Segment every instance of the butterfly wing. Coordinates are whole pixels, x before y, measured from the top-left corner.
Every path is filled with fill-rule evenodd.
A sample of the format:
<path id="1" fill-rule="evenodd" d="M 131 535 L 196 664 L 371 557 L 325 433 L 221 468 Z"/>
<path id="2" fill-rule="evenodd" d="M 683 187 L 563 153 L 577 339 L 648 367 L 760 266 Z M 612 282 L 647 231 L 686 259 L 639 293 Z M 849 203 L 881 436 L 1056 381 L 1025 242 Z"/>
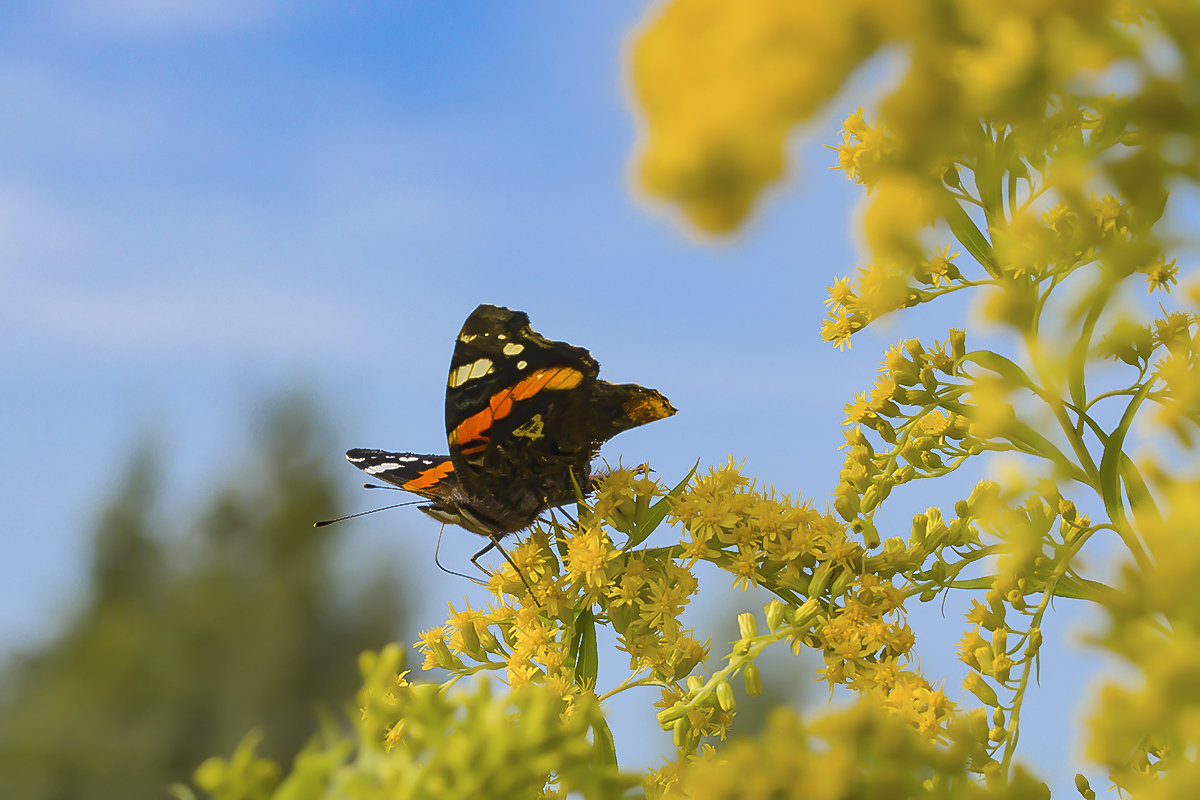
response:
<path id="1" fill-rule="evenodd" d="M 500 498 L 511 513 L 507 524 L 525 526 L 546 507 L 549 498 L 557 505 L 572 499 L 571 474 L 581 485 L 586 483 L 590 457 L 580 438 L 563 424 L 595 382 L 600 366 L 585 349 L 548 339 L 532 330 L 526 313 L 482 304 L 467 318 L 458 337 L 451 362 L 446 399 L 446 421 L 450 454 L 465 492 L 479 497 Z"/>
<path id="2" fill-rule="evenodd" d="M 548 339 L 532 330 L 526 313 L 482 304 L 466 319 L 456 343 L 447 387 L 446 416 L 449 448 L 456 473 L 465 492 L 504 514 L 496 523 L 511 531 L 527 526 L 543 509 L 574 501 L 577 490 L 590 491 L 590 465 L 604 441 L 622 431 L 676 413 L 662 394 L 633 384 L 617 385 L 598 380 L 599 364 L 586 349 Z"/>
<path id="3" fill-rule="evenodd" d="M 351 449 L 346 454 L 347 460 L 373 478 L 433 500 L 448 500 L 457 486 L 453 463 L 449 456 L 394 452 L 371 449 Z"/>

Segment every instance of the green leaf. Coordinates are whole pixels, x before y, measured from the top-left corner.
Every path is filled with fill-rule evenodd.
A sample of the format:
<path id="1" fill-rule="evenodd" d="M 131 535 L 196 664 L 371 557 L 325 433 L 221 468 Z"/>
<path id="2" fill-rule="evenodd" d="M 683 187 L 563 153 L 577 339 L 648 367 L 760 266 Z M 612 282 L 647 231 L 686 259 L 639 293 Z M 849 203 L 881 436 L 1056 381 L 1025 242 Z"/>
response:
<path id="1" fill-rule="evenodd" d="M 1121 473 L 1131 509 L 1136 509 L 1140 513 L 1149 515 L 1157 520 L 1161 520 L 1161 515 L 1145 482 L 1132 460 L 1126 455 L 1122 453 L 1121 466 Z"/>
<path id="2" fill-rule="evenodd" d="M 613 735 L 605 719 L 598 714 L 596 720 L 592 723 L 593 739 L 596 750 L 601 759 L 602 763 L 616 767 L 618 763 Z"/>
<path id="3" fill-rule="evenodd" d="M 1129 456 L 1122 453 L 1121 462 L 1121 475 L 1129 501 L 1130 507 L 1157 520 L 1161 520 L 1161 514 L 1142 476 Z M 1110 435 L 1102 429 L 1098 423 L 1086 414 L 1080 414 L 1080 419 L 1086 423 L 1104 447 L 1108 444 Z"/>
<path id="4" fill-rule="evenodd" d="M 957 202 L 947 203 L 944 217 L 952 233 L 973 258 L 991 274 L 995 275 L 993 264 L 993 253 L 991 244 L 967 213 Z"/>
<path id="5" fill-rule="evenodd" d="M 1124 440 L 1142 402 L 1150 391 L 1152 381 L 1146 381 L 1132 398 L 1126 409 L 1118 426 L 1109 436 L 1105 444 L 1100 466 L 1100 483 L 1101 495 L 1107 512 L 1111 521 L 1115 524 L 1125 521 L 1124 503 L 1120 491 Z"/>
<path id="6" fill-rule="evenodd" d="M 962 360 L 976 363 L 1008 380 L 1037 394 L 1037 389 L 1024 370 L 1008 358 L 991 351 L 979 350 L 966 354 Z"/>
<path id="7" fill-rule="evenodd" d="M 1018 451 L 1049 460 L 1060 469 L 1063 475 L 1075 481 L 1089 485 L 1087 475 L 1047 438 L 1026 424 L 1014 419 L 1007 424 L 1000 439 L 1006 440 L 1012 447 Z M 970 418 L 972 408 L 964 403 L 943 401 L 938 404 L 945 409 Z M 993 445 L 989 449 L 998 449 Z"/>
<path id="8" fill-rule="evenodd" d="M 1068 385 L 1072 403 L 1079 409 L 1083 409 L 1086 405 L 1085 367 L 1096 325 L 1103 311 L 1107 308 L 1116 282 L 1104 280 L 1100 283 L 1077 308 L 1073 310 L 1072 317 L 1076 318 L 1082 314 L 1081 331 L 1071 351 L 1068 361 Z"/>
<path id="9" fill-rule="evenodd" d="M 639 523 L 621 549 L 626 552 L 646 540 L 661 523 L 669 512 L 670 508 L 669 500 L 679 495 L 688 484 L 698 468 L 699 462 L 698 460 L 683 480 L 648 510 L 644 519 Z"/>
<path id="10" fill-rule="evenodd" d="M 1059 468 L 1066 477 L 1086 485 L 1088 484 L 1087 475 L 1047 438 L 1033 430 L 1030 426 L 1018 421 L 1014 421 L 1008 424 L 1006 435 L 1022 451 L 1049 460 Z"/>
<path id="11" fill-rule="evenodd" d="M 1070 576 L 1065 576 L 1055 585 L 1054 596 L 1069 599 L 1080 599 L 1095 602 L 1111 602 L 1117 591 L 1102 583 Z M 970 590 L 987 591 L 995 587 L 996 578 L 990 575 L 985 577 L 955 580 L 939 588 L 949 588 Z M 1030 578 L 1024 586 L 1024 593 L 1026 597 L 1039 594 L 1045 591 L 1046 583 L 1042 578 Z"/>
<path id="12" fill-rule="evenodd" d="M 575 631 L 573 639 L 575 654 L 575 680 L 578 685 L 590 688 L 596 685 L 598 670 L 598 651 L 594 615 L 590 606 L 580 611 L 575 620 Z"/>

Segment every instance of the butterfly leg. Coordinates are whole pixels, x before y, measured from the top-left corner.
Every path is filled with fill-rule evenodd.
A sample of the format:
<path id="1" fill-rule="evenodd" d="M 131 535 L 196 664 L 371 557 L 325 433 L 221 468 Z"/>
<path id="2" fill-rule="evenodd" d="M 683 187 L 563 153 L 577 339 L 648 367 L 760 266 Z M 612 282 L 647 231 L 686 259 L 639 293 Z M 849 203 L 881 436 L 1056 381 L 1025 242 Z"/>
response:
<path id="1" fill-rule="evenodd" d="M 492 549 L 498 547 L 497 541 L 489 538 L 489 543 L 470 558 L 471 563 L 476 566 L 479 570 L 485 574 L 489 574 L 486 569 L 479 565 L 477 559 L 484 555 Z"/>
<path id="2" fill-rule="evenodd" d="M 435 564 L 445 573 L 465 578 L 479 585 L 487 585 L 485 582 L 473 577 L 447 568 L 441 564 L 438 556 L 440 548 L 440 544 L 445 525 L 443 524 L 439 533 L 437 544 L 435 546 L 435 552 L 434 556 Z M 477 557 L 487 550 L 486 549 L 475 556 Z M 472 559 L 473 564 L 475 559 Z"/>
<path id="3" fill-rule="evenodd" d="M 486 571 L 477 563 L 477 559 L 494 548 L 499 551 L 507 562 L 514 570 L 527 590 L 530 596 L 540 608 L 541 604 L 536 597 L 530 584 L 505 549 L 499 543 L 498 539 L 492 538 L 487 546 L 482 549 L 471 558 L 471 562 L 482 571 Z"/>

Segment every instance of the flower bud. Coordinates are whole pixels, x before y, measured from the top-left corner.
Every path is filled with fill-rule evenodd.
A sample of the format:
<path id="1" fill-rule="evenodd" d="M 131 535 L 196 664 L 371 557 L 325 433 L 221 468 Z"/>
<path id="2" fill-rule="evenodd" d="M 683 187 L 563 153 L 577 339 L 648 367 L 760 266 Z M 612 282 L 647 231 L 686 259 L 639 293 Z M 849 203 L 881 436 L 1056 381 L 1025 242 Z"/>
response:
<path id="1" fill-rule="evenodd" d="M 662 728 L 665 729 L 681 717 L 685 717 L 690 711 L 687 705 L 679 702 L 674 705 L 657 713 L 657 720 Z"/>
<path id="2" fill-rule="evenodd" d="M 673 726 L 673 742 L 676 747 L 681 749 L 685 747 L 688 741 L 690 732 L 690 724 L 686 715 L 675 720 Z"/>
<path id="3" fill-rule="evenodd" d="M 961 360 L 966 354 L 965 347 L 965 329 L 950 328 L 949 337 L 951 348 L 951 355 L 957 361 Z"/>
<path id="4" fill-rule="evenodd" d="M 991 647 L 985 645 L 977 648 L 973 652 L 974 660 L 979 666 L 979 672 L 986 674 L 991 674 L 993 670 L 994 658 L 993 651 Z"/>
<path id="5" fill-rule="evenodd" d="M 1043 640 L 1043 636 L 1040 628 L 1034 628 L 1030 629 L 1028 643 L 1025 650 L 1025 657 L 1030 658 L 1037 654 L 1040 649 Z"/>
<path id="6" fill-rule="evenodd" d="M 912 532 L 911 536 L 914 541 L 919 542 L 923 541 L 927 535 L 929 522 L 928 516 L 923 513 L 914 514 L 912 525 Z"/>
<path id="7" fill-rule="evenodd" d="M 839 597 L 845 594 L 855 576 L 850 570 L 844 569 L 839 570 L 830 587 L 830 593 L 832 597 Z"/>
<path id="8" fill-rule="evenodd" d="M 717 685 L 716 693 L 717 699 L 720 706 L 725 712 L 732 712 L 736 710 L 736 701 L 731 686 L 727 681 L 723 680 Z"/>
<path id="9" fill-rule="evenodd" d="M 500 651 L 500 644 L 489 628 L 485 628 L 479 636 L 480 645 L 485 652 L 496 653 Z"/>
<path id="10" fill-rule="evenodd" d="M 743 639 L 750 639 L 756 637 L 758 633 L 756 621 L 752 612 L 743 612 L 738 615 L 737 620 L 740 634 Z"/>
<path id="11" fill-rule="evenodd" d="M 860 498 L 852 485 L 844 484 L 838 489 L 834 499 L 834 509 L 842 519 L 848 522 L 854 519 L 860 510 L 861 504 Z"/>
<path id="12" fill-rule="evenodd" d="M 773 631 L 777 630 L 782 623 L 785 609 L 783 603 L 777 599 L 773 599 L 764 609 L 766 620 L 769 630 Z"/>
<path id="13" fill-rule="evenodd" d="M 756 696 L 762 693 L 763 689 L 761 674 L 755 663 L 751 662 L 746 664 L 743 670 L 743 677 L 745 685 L 746 694 L 751 697 Z"/>
<path id="14" fill-rule="evenodd" d="M 817 617 L 821 610 L 821 604 L 816 598 L 811 598 L 793 612 L 792 625 L 798 628 L 803 628 L 809 625 Z"/>
<path id="15" fill-rule="evenodd" d="M 824 561 L 817 566 L 813 573 L 808 592 L 810 597 L 817 597 L 821 595 L 826 587 L 829 577 L 832 562 Z"/>
<path id="16" fill-rule="evenodd" d="M 480 639 L 474 622 L 467 621 L 458 626 L 458 630 L 462 645 L 462 652 L 471 658 L 477 661 L 486 661 L 487 657 L 482 648 Z"/>
<path id="17" fill-rule="evenodd" d="M 972 693 L 987 706 L 994 707 L 999 705 L 999 701 L 995 691 L 983 678 L 978 672 L 969 672 L 963 683 L 964 688 Z"/>

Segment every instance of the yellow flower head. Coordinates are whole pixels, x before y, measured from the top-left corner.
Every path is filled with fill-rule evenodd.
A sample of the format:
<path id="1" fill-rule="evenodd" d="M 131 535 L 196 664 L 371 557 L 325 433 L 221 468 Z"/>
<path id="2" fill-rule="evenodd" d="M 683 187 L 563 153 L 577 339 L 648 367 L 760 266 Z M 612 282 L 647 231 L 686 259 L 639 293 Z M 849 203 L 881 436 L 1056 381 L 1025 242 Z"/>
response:
<path id="1" fill-rule="evenodd" d="M 588 596 L 595 598 L 608 587 L 610 581 L 607 571 L 608 564 L 620 556 L 620 552 L 613 546 L 607 534 L 598 526 L 585 526 L 567 540 L 567 553 L 564 565 L 569 578 L 582 584 Z"/>

